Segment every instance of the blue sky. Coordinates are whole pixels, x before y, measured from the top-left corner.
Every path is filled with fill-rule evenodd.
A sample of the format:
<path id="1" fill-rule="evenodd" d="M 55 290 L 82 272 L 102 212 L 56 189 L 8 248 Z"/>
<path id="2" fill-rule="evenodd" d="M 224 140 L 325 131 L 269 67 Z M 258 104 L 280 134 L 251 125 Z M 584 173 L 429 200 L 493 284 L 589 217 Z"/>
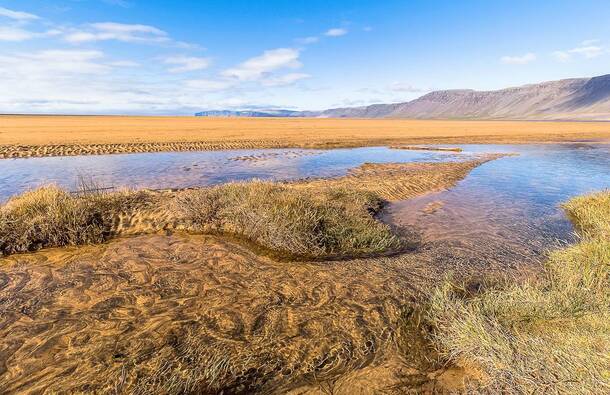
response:
<path id="1" fill-rule="evenodd" d="M 431 90 L 465 88 L 492 89 L 556 79 L 610 74 L 610 1 L 462 1 L 268 0 L 262 1 L 80 0 L 0 0 L 0 113 L 135 114 L 187 114 L 206 109 L 251 109 L 262 108 L 319 109 L 411 100 Z"/>

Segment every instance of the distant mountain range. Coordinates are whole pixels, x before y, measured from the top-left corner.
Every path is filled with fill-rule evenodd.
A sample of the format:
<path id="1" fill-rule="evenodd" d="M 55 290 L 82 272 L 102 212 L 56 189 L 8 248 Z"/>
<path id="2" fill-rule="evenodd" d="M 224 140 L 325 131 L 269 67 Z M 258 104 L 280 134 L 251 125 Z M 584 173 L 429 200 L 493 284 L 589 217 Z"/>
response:
<path id="1" fill-rule="evenodd" d="M 195 114 L 199 116 L 275 117 L 361 118 L 403 118 L 426 119 L 486 119 L 561 120 L 610 120 L 610 74 L 591 78 L 578 78 L 532 84 L 492 91 L 458 90 L 434 91 L 409 102 L 386 104 L 375 104 L 371 106 L 338 108 L 321 111 L 262 110 L 258 111 L 207 111 Z"/>

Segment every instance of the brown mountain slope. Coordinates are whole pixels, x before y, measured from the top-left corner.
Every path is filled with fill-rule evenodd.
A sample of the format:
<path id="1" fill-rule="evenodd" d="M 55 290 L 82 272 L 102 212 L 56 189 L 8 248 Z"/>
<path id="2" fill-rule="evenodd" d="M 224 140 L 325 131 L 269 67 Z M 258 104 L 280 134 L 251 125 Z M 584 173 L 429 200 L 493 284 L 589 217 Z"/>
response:
<path id="1" fill-rule="evenodd" d="M 554 119 L 577 120 L 610 120 L 610 74 L 597 77 L 559 80 L 492 91 L 456 90 L 434 91 L 410 102 L 389 104 L 379 104 L 363 107 L 331 109 L 318 114 L 322 117 L 387 118 L 446 119 L 539 119 L 543 120 Z"/>

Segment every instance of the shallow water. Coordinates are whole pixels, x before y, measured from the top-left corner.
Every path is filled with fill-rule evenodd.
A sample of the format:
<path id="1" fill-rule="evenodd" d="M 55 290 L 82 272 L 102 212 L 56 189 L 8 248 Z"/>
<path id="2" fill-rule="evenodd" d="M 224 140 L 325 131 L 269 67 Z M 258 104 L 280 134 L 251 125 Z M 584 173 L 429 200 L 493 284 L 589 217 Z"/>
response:
<path id="1" fill-rule="evenodd" d="M 391 204 L 385 215 L 385 220 L 421 232 L 423 245 L 433 249 L 442 248 L 446 260 L 452 257 L 468 260 L 470 264 L 495 262 L 505 265 L 539 260 L 550 248 L 574 241 L 573 228 L 560 207 L 561 203 L 572 197 L 594 191 L 610 188 L 610 144 L 546 144 L 542 145 L 463 145 L 464 150 L 470 152 L 510 152 L 519 154 L 486 163 L 475 169 L 455 187 L 447 191 Z"/>
<path id="2" fill-rule="evenodd" d="M 352 149 L 316 150 L 306 149 L 276 149 L 154 153 L 12 159 L 0 160 L 0 202 L 27 190 L 46 184 L 53 183 L 71 190 L 75 189 L 80 175 L 92 178 L 98 184 L 105 187 L 160 188 L 179 188 L 208 185 L 256 178 L 268 180 L 286 180 L 309 177 L 327 177 L 344 175 L 349 169 L 367 162 L 387 163 L 392 162 L 437 161 L 450 160 L 465 157 L 443 152 L 398 150 L 381 147 L 368 147 Z"/>
<path id="3" fill-rule="evenodd" d="M 551 246 L 573 241 L 572 227 L 559 207 L 560 203 L 574 196 L 610 187 L 610 144 L 568 144 L 516 145 L 461 145 L 462 153 L 390 149 L 386 147 L 322 150 L 292 149 L 239 150 L 108 155 L 0 160 L 0 202 L 11 196 L 46 183 L 55 183 L 69 189 L 75 189 L 79 174 L 92 178 L 100 185 L 106 187 L 159 188 L 176 188 L 216 184 L 229 181 L 253 179 L 286 180 L 309 177 L 326 177 L 343 175 L 350 169 L 367 162 L 405 162 L 463 160 L 481 153 L 515 153 L 519 154 L 489 162 L 477 168 L 454 188 L 449 191 L 391 204 L 383 218 L 389 222 L 421 233 L 423 245 L 444 252 L 438 255 L 447 260 L 449 255 L 475 264 L 480 261 L 521 262 L 539 258 Z"/>

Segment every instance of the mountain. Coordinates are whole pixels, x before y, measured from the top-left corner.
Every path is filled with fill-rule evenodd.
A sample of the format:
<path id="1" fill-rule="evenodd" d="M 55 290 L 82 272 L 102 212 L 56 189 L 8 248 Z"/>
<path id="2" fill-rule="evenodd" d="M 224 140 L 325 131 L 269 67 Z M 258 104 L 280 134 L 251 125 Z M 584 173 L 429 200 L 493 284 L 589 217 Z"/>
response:
<path id="1" fill-rule="evenodd" d="M 242 111 L 220 110 L 212 110 L 208 111 L 204 111 L 196 113 L 195 116 L 204 117 L 282 117 L 303 116 L 303 112 L 288 110 L 266 110 L 254 111 L 248 110 Z"/>
<path id="2" fill-rule="evenodd" d="M 426 119 L 504 119 L 545 120 L 610 120 L 610 74 L 591 78 L 578 78 L 553 81 L 508 88 L 494 91 L 452 90 L 434 91 L 409 102 L 386 104 L 377 104 L 361 107 L 336 108 L 318 112 L 300 112 L 285 110 L 255 112 L 241 111 L 238 116 L 266 116 L 344 118 L 403 118 Z M 245 115 L 249 113 L 266 115 Z"/>

